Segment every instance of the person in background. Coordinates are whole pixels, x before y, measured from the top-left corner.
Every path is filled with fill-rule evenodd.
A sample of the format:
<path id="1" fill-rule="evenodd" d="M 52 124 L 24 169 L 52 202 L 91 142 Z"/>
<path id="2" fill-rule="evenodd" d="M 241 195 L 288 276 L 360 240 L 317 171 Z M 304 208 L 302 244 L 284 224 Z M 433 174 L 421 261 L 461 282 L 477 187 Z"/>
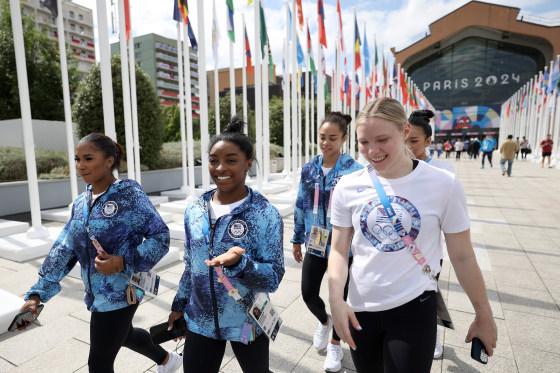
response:
<path id="1" fill-rule="evenodd" d="M 444 150 L 446 154 L 445 158 L 447 159 L 450 158 L 450 154 L 453 148 L 453 147 L 452 143 L 448 140 L 446 140 L 444 144 Z"/>
<path id="2" fill-rule="evenodd" d="M 488 160 L 490 167 L 493 167 L 492 160 L 492 156 L 493 152 L 497 147 L 497 143 L 496 141 L 491 134 L 488 134 L 483 141 L 481 147 L 482 153 L 483 151 L 481 169 L 484 169 L 485 156 Z"/>
<path id="3" fill-rule="evenodd" d="M 472 157 L 476 160 L 479 154 L 480 149 L 481 145 L 480 141 L 478 138 L 474 138 L 471 142 L 471 153 Z"/>
<path id="4" fill-rule="evenodd" d="M 443 149 L 443 144 L 440 142 L 439 141 L 436 145 L 436 149 L 438 158 L 439 159 Z"/>
<path id="5" fill-rule="evenodd" d="M 85 289 L 84 302 L 91 313 L 90 328 L 90 347 L 88 363 L 90 373 L 111 373 L 117 355 L 122 345 L 149 358 L 157 364 L 157 372 L 174 372 L 180 368 L 182 361 L 178 353 L 165 351 L 162 347 L 153 344 L 150 334 L 146 330 L 133 327 L 132 320 L 144 293 L 133 286 L 130 279 L 133 273 L 150 271 L 159 260 L 168 252 L 170 239 L 168 228 L 147 196 L 136 181 L 115 179 L 113 170 L 118 170 L 124 155 L 123 147 L 104 134 L 92 133 L 81 139 L 76 146 L 75 160 L 76 168 L 87 185 L 85 192 L 78 196 L 73 203 L 71 217 L 53 246 L 39 270 L 39 279 L 26 294 L 25 303 L 19 312 L 29 309 L 34 313 L 41 302 L 47 302 L 61 290 L 60 282 L 79 261 Z"/>
<path id="6" fill-rule="evenodd" d="M 548 167 L 551 168 L 551 157 L 553 146 L 553 141 L 551 137 L 551 134 L 548 134 L 545 140 L 542 141 L 540 145 L 542 149 L 542 166 L 540 167 L 544 168 L 545 159 L 548 158 Z"/>
<path id="7" fill-rule="evenodd" d="M 527 158 L 527 154 L 529 154 L 528 150 L 530 149 L 530 146 L 528 141 L 524 135 L 520 143 L 520 150 L 522 158 L 522 160 Z"/>
<path id="8" fill-rule="evenodd" d="M 318 350 L 326 349 L 327 353 L 324 364 L 324 369 L 329 372 L 336 372 L 340 370 L 343 356 L 343 351 L 340 345 L 340 339 L 334 330 L 329 341 L 329 335 L 332 328 L 332 320 L 331 315 L 327 313 L 325 304 L 319 294 L 322 280 L 327 269 L 328 257 L 330 250 L 330 231 L 332 227 L 330 223 L 330 198 L 338 180 L 341 176 L 362 169 L 362 165 L 357 162 L 347 153 L 340 153 L 347 138 L 348 126 L 352 120 L 351 116 L 342 114 L 338 112 L 332 112 L 324 118 L 319 130 L 319 143 L 322 154 L 315 157 L 302 168 L 300 183 L 294 213 L 294 234 L 291 241 L 293 245 L 292 250 L 295 259 L 298 263 L 302 263 L 302 244 L 307 244 L 307 250 L 303 259 L 301 289 L 304 302 L 319 322 L 313 340 L 314 347 Z M 321 229 L 329 230 L 328 239 L 323 248 L 318 250 L 308 247 L 315 234 L 309 234 Z M 350 254 L 349 265 L 353 262 Z"/>
<path id="9" fill-rule="evenodd" d="M 500 164 L 502 171 L 502 177 L 507 173 L 507 177 L 511 177 L 512 166 L 515 156 L 519 150 L 519 147 L 517 143 L 513 141 L 513 135 L 508 135 L 507 139 L 500 147 L 500 153 L 501 157 Z M 505 165 L 506 161 L 508 163 L 507 172 L 505 166 Z"/>
<path id="10" fill-rule="evenodd" d="M 457 139 L 454 145 L 454 148 L 456 152 L 456 161 L 460 161 L 461 155 L 463 151 L 464 145 L 464 144 L 461 139 L 462 138 L 457 138 Z"/>
<path id="11" fill-rule="evenodd" d="M 518 149 L 515 154 L 515 160 L 516 158 L 517 160 L 519 155 L 521 142 L 519 137 L 516 138 L 516 143 L 518 147 L 517 149 Z"/>
<path id="12" fill-rule="evenodd" d="M 430 157 L 433 157 L 436 149 L 436 144 L 433 142 L 431 142 L 429 146 L 429 149 Z"/>

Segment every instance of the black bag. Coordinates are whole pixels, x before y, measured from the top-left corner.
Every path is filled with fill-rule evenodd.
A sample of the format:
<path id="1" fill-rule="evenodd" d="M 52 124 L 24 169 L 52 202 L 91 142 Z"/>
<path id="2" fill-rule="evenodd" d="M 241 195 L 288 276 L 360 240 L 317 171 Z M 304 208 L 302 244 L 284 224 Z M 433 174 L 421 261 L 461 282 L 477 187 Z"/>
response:
<path id="1" fill-rule="evenodd" d="M 187 329 L 186 320 L 182 317 L 174 321 L 172 330 L 168 331 L 168 322 L 166 322 L 152 326 L 149 330 L 152 340 L 154 344 L 160 344 L 179 337 L 187 335 L 186 334 Z"/>

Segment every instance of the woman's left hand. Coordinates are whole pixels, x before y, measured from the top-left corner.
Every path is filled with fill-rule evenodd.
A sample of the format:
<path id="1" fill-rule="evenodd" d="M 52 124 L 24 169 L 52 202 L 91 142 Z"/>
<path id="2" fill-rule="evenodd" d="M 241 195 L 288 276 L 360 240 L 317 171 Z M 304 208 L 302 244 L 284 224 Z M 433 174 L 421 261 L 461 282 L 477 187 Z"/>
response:
<path id="1" fill-rule="evenodd" d="M 218 256 L 211 260 L 208 259 L 204 262 L 209 266 L 213 267 L 222 266 L 231 266 L 237 263 L 240 259 L 242 254 L 243 254 L 247 251 L 240 247 L 236 246 L 231 248 L 225 253 Z"/>
<path id="2" fill-rule="evenodd" d="M 97 271 L 102 274 L 107 275 L 111 275 L 120 272 L 124 269 L 123 258 L 122 256 L 116 255 L 105 254 L 98 251 L 98 255 L 94 261 L 94 266 Z"/>

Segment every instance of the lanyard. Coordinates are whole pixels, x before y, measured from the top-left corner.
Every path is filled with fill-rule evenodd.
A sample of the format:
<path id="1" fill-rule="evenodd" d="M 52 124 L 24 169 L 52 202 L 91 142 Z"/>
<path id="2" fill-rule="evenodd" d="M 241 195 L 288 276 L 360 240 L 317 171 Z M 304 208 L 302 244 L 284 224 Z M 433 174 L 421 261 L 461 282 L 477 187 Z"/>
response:
<path id="1" fill-rule="evenodd" d="M 214 267 L 216 272 L 218 276 L 218 282 L 220 282 L 225 286 L 228 291 L 228 295 L 233 297 L 236 302 L 237 302 L 243 299 L 239 294 L 239 290 L 233 286 L 227 277 L 223 272 L 223 268 L 220 266 L 218 267 Z M 210 217 L 208 215 L 208 218 L 204 217 L 203 220 L 203 232 L 205 243 L 211 258 L 214 259 L 215 255 L 210 243 L 210 230 L 209 221 Z"/>
<path id="2" fill-rule="evenodd" d="M 426 163 L 428 163 L 433 159 L 431 157 L 427 157 L 425 160 Z"/>
<path id="3" fill-rule="evenodd" d="M 408 251 L 412 254 L 415 259 L 422 267 L 423 272 L 431 278 L 429 279 L 435 279 L 436 275 L 427 262 L 422 253 L 408 233 L 404 228 L 401 222 L 390 203 L 383 187 L 373 167 L 370 163 L 368 166 L 368 172 L 381 202 L 387 215 L 390 219 L 396 232 L 405 244 Z"/>
<path id="4" fill-rule="evenodd" d="M 86 231 L 96 250 L 100 251 L 104 253 L 105 253 L 104 249 L 102 247 L 99 242 L 90 230 L 89 227 L 88 221 L 88 217 L 90 206 L 92 196 L 92 192 L 89 185 L 86 188 L 85 206 L 83 208 L 83 218 L 84 224 L 86 227 Z M 100 198 L 101 196 L 97 197 Z"/>
<path id="5" fill-rule="evenodd" d="M 313 215 L 316 217 L 318 214 L 318 210 L 320 187 L 320 177 L 323 160 L 322 155 L 319 162 L 315 184 L 314 195 Z M 339 155 L 336 164 L 334 168 L 334 174 L 333 179 L 331 183 L 331 186 L 327 211 L 327 218 L 330 218 L 331 212 L 331 206 L 332 196 L 337 180 L 339 170 L 341 165 L 341 161 L 342 155 Z M 326 175 L 323 176 L 326 178 Z"/>

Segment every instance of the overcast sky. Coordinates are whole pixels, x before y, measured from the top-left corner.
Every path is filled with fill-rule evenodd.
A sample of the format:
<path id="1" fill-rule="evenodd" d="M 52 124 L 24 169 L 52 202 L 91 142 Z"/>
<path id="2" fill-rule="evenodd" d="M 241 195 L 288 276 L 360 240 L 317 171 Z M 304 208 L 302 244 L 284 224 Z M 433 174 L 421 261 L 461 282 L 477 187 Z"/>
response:
<path id="1" fill-rule="evenodd" d="M 383 46 L 386 53 L 393 47 L 400 50 L 425 36 L 429 31 L 430 24 L 468 2 L 463 0 L 341 0 L 344 39 L 346 52 L 350 50 L 353 27 L 353 14 L 355 6 L 360 33 L 363 44 L 364 23 L 369 46 L 372 51 L 374 35 L 380 52 Z M 152 33 L 175 39 L 177 34 L 176 25 L 172 18 L 173 0 L 131 0 L 132 34 L 136 36 Z M 280 65 L 286 24 L 286 1 L 262 0 L 274 62 Z M 497 0 L 487 2 L 520 8 L 523 15 L 546 24 L 560 25 L 560 0 Z M 236 67 L 242 66 L 242 14 L 244 14 L 252 52 L 254 57 L 254 2 L 247 8 L 247 0 L 233 0 L 236 41 L 234 52 L 234 63 Z M 328 47 L 326 51 L 327 71 L 330 75 L 334 60 L 335 41 L 337 36 L 337 25 L 336 0 L 324 0 L 326 30 Z M 215 0 L 220 33 L 219 64 L 220 68 L 229 66 L 229 40 L 227 36 L 226 0 Z M 204 20 L 206 39 L 207 68 L 213 69 L 211 37 L 213 10 L 212 0 L 204 0 Z M 317 1 L 302 0 L 304 18 L 308 17 L 314 53 L 317 53 Z M 199 14 L 196 0 L 188 1 L 191 22 L 197 39 L 198 35 Z M 118 41 L 118 27 L 117 0 L 112 0 L 115 5 L 108 8 L 115 20 L 115 34 L 110 30 L 111 42 Z M 97 27 L 95 2 L 91 0 L 73 0 L 77 3 L 93 9 L 96 29 Z M 298 28 L 300 42 L 305 51 L 306 40 Z M 97 59 L 99 52 L 96 47 Z"/>

